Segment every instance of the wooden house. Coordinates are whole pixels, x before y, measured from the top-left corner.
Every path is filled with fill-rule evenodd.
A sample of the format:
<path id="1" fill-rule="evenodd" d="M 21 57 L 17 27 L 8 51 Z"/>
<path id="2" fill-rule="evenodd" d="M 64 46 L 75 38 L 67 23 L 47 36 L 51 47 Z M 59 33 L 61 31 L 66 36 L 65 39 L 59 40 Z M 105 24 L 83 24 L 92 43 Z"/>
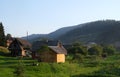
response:
<path id="1" fill-rule="evenodd" d="M 57 46 L 58 41 L 56 40 L 43 40 L 45 41 L 42 40 L 40 41 L 35 41 L 32 45 L 32 58 L 34 59 L 38 57 L 38 53 L 37 52 L 40 48 L 40 47 L 44 45 L 51 46 Z"/>
<path id="2" fill-rule="evenodd" d="M 11 42 L 8 48 L 11 53 L 11 56 L 26 56 L 26 52 L 30 50 L 31 46 L 31 44 L 27 41 L 23 39 L 19 38 L 14 38 L 12 42 L 12 44 Z"/>
<path id="3" fill-rule="evenodd" d="M 8 49 L 9 46 L 13 41 L 14 40 L 12 36 L 10 35 L 12 34 L 7 34 L 6 39 L 6 45 Z"/>
<path id="4" fill-rule="evenodd" d="M 50 51 L 44 51 L 39 54 L 40 53 L 37 53 L 39 61 L 44 62 L 51 62 L 64 63 L 65 61 L 65 55 L 67 55 L 67 51 L 59 41 L 47 41 L 48 43 L 47 42 L 49 50 Z M 43 46 L 41 44 L 38 45 Z M 36 48 L 35 48 L 36 50 L 38 49 Z M 34 44 L 33 47 L 34 49 Z M 38 51 L 33 51 L 36 52 Z M 45 45 L 44 43 L 43 45 Z M 37 41 L 37 43 L 38 43 L 38 42 Z M 39 48 L 40 48 L 40 47 L 39 46 Z"/>
<path id="5" fill-rule="evenodd" d="M 13 38 L 10 38 L 6 40 L 6 41 L 7 49 L 13 41 Z"/>

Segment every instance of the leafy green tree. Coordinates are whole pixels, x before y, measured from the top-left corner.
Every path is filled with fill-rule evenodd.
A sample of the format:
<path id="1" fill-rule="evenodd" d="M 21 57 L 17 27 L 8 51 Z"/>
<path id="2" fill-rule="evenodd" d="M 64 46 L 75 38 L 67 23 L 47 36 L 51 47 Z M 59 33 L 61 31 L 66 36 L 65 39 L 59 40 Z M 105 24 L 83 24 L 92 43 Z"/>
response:
<path id="1" fill-rule="evenodd" d="M 73 43 L 73 45 L 74 47 L 79 46 L 83 45 L 81 44 L 83 43 L 77 41 Z"/>
<path id="2" fill-rule="evenodd" d="M 16 76 L 14 77 L 25 77 L 25 73 L 24 75 L 25 72 L 24 65 L 22 61 L 22 57 L 19 57 L 19 59 L 18 66 L 16 66 L 15 71 L 12 73 Z"/>
<path id="3" fill-rule="evenodd" d="M 114 55 L 116 51 L 116 49 L 113 45 L 109 45 L 104 47 L 103 48 L 103 53 L 107 53 L 109 55 Z"/>
<path id="4" fill-rule="evenodd" d="M 69 49 L 68 48 L 68 53 L 71 54 L 75 54 L 80 53 L 78 54 L 86 55 L 87 53 L 87 48 L 83 46 L 75 46 L 73 47 Z"/>
<path id="5" fill-rule="evenodd" d="M 81 50 L 83 54 L 83 55 L 87 55 L 88 54 L 87 49 L 87 47 L 85 46 L 80 46 Z"/>
<path id="6" fill-rule="evenodd" d="M 25 77 L 24 74 L 24 67 L 22 65 L 18 65 L 20 66 L 17 66 L 14 72 L 15 76 L 18 77 Z"/>
<path id="7" fill-rule="evenodd" d="M 44 52 L 45 51 L 49 51 L 49 47 L 46 45 L 44 45 L 40 47 L 38 51 L 38 53 Z"/>
<path id="8" fill-rule="evenodd" d="M 94 46 L 89 49 L 88 50 L 88 54 L 91 55 L 99 55 L 99 57 L 102 53 L 102 47 L 98 45 L 97 45 L 95 46 Z"/>
<path id="9" fill-rule="evenodd" d="M 84 60 L 83 55 L 79 54 L 75 54 L 72 59 L 74 63 L 75 62 L 79 63 L 83 62 L 83 58 Z"/>
<path id="10" fill-rule="evenodd" d="M 4 28 L 1 22 L 0 25 L 0 46 L 6 46 L 5 39 Z"/>

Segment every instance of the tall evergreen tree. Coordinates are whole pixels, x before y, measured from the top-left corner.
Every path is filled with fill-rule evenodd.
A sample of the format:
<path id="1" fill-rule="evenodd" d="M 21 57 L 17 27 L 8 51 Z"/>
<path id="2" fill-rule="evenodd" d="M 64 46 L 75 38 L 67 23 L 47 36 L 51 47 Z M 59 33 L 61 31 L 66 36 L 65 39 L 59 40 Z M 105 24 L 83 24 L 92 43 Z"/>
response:
<path id="1" fill-rule="evenodd" d="M 0 46 L 5 46 L 5 39 L 4 28 L 1 22 L 0 25 Z"/>

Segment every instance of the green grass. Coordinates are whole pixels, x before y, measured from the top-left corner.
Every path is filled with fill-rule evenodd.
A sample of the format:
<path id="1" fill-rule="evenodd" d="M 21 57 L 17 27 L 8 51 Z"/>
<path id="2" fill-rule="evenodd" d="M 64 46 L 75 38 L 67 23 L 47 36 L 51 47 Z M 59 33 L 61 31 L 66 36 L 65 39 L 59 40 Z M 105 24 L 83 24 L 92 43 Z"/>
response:
<path id="1" fill-rule="evenodd" d="M 31 65 L 34 63 L 32 62 L 37 63 L 38 63 L 36 60 L 33 60 L 29 58 L 23 58 L 23 60 L 19 60 L 19 58 L 15 57 L 10 57 L 0 56 L 0 77 L 14 77 L 14 74 L 13 73 L 20 62 L 22 62 L 22 63 L 24 67 L 25 73 L 24 72 L 25 76 L 26 77 L 118 77 L 120 76 L 119 71 L 120 73 L 120 55 L 113 55 L 115 56 L 110 56 L 106 59 L 96 58 L 97 59 L 91 58 L 85 58 L 82 63 L 77 63 L 66 61 L 66 63 L 58 63 L 60 64 L 54 63 L 40 63 L 38 64 L 40 65 L 36 66 Z M 67 58 L 71 59 L 70 56 Z"/>

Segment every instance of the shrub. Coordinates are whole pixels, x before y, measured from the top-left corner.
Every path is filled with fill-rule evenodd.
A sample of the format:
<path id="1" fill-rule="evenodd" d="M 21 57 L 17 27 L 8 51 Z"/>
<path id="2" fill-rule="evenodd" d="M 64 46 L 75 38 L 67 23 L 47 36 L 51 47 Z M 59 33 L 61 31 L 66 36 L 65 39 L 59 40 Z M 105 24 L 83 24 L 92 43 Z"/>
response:
<path id="1" fill-rule="evenodd" d="M 25 68 L 23 63 L 22 58 L 20 58 L 18 64 L 15 68 L 14 72 L 12 73 L 16 76 L 14 77 L 25 77 L 24 72 L 25 74 L 25 69 L 23 68 Z"/>
<path id="2" fill-rule="evenodd" d="M 50 51 L 48 46 L 46 45 L 41 46 L 38 50 L 38 53 L 41 53 L 45 51 Z"/>
<path id="3" fill-rule="evenodd" d="M 104 75 L 111 75 L 111 77 L 119 77 L 120 75 L 119 71 L 120 73 L 120 68 L 114 64 L 109 64 L 111 65 L 108 65 L 105 67 L 98 71 L 93 72 L 93 74 Z"/>
<path id="4" fill-rule="evenodd" d="M 71 54 L 75 54 L 80 53 L 78 54 L 86 55 L 87 53 L 87 48 L 83 46 L 75 46 L 73 47 L 69 49 L 68 48 L 68 53 Z"/>
<path id="5" fill-rule="evenodd" d="M 74 75 L 70 77 L 115 77 L 117 76 L 110 75 L 104 74 L 106 75 L 98 74 L 87 74 L 89 75 L 83 74 L 79 74 L 81 75 Z"/>
<path id="6" fill-rule="evenodd" d="M 101 58 L 98 56 L 94 55 L 90 56 L 92 55 L 87 55 L 85 58 L 86 60 L 84 64 L 85 67 L 95 67 L 100 65 L 101 63 Z"/>
<path id="7" fill-rule="evenodd" d="M 7 48 L 0 46 L 0 55 L 5 55 L 9 53 L 9 50 Z"/>
<path id="8" fill-rule="evenodd" d="M 72 60 L 74 61 L 72 62 L 77 62 L 78 63 L 83 62 L 83 56 L 80 54 L 76 54 L 74 55 Z"/>
<path id="9" fill-rule="evenodd" d="M 91 55 L 96 55 L 100 56 L 102 53 L 102 47 L 100 46 L 94 46 L 89 49 L 88 50 L 88 54 Z"/>
<path id="10" fill-rule="evenodd" d="M 116 49 L 111 45 L 107 46 L 106 45 L 103 49 L 103 53 L 107 53 L 109 55 L 114 55 L 116 51 Z"/>

